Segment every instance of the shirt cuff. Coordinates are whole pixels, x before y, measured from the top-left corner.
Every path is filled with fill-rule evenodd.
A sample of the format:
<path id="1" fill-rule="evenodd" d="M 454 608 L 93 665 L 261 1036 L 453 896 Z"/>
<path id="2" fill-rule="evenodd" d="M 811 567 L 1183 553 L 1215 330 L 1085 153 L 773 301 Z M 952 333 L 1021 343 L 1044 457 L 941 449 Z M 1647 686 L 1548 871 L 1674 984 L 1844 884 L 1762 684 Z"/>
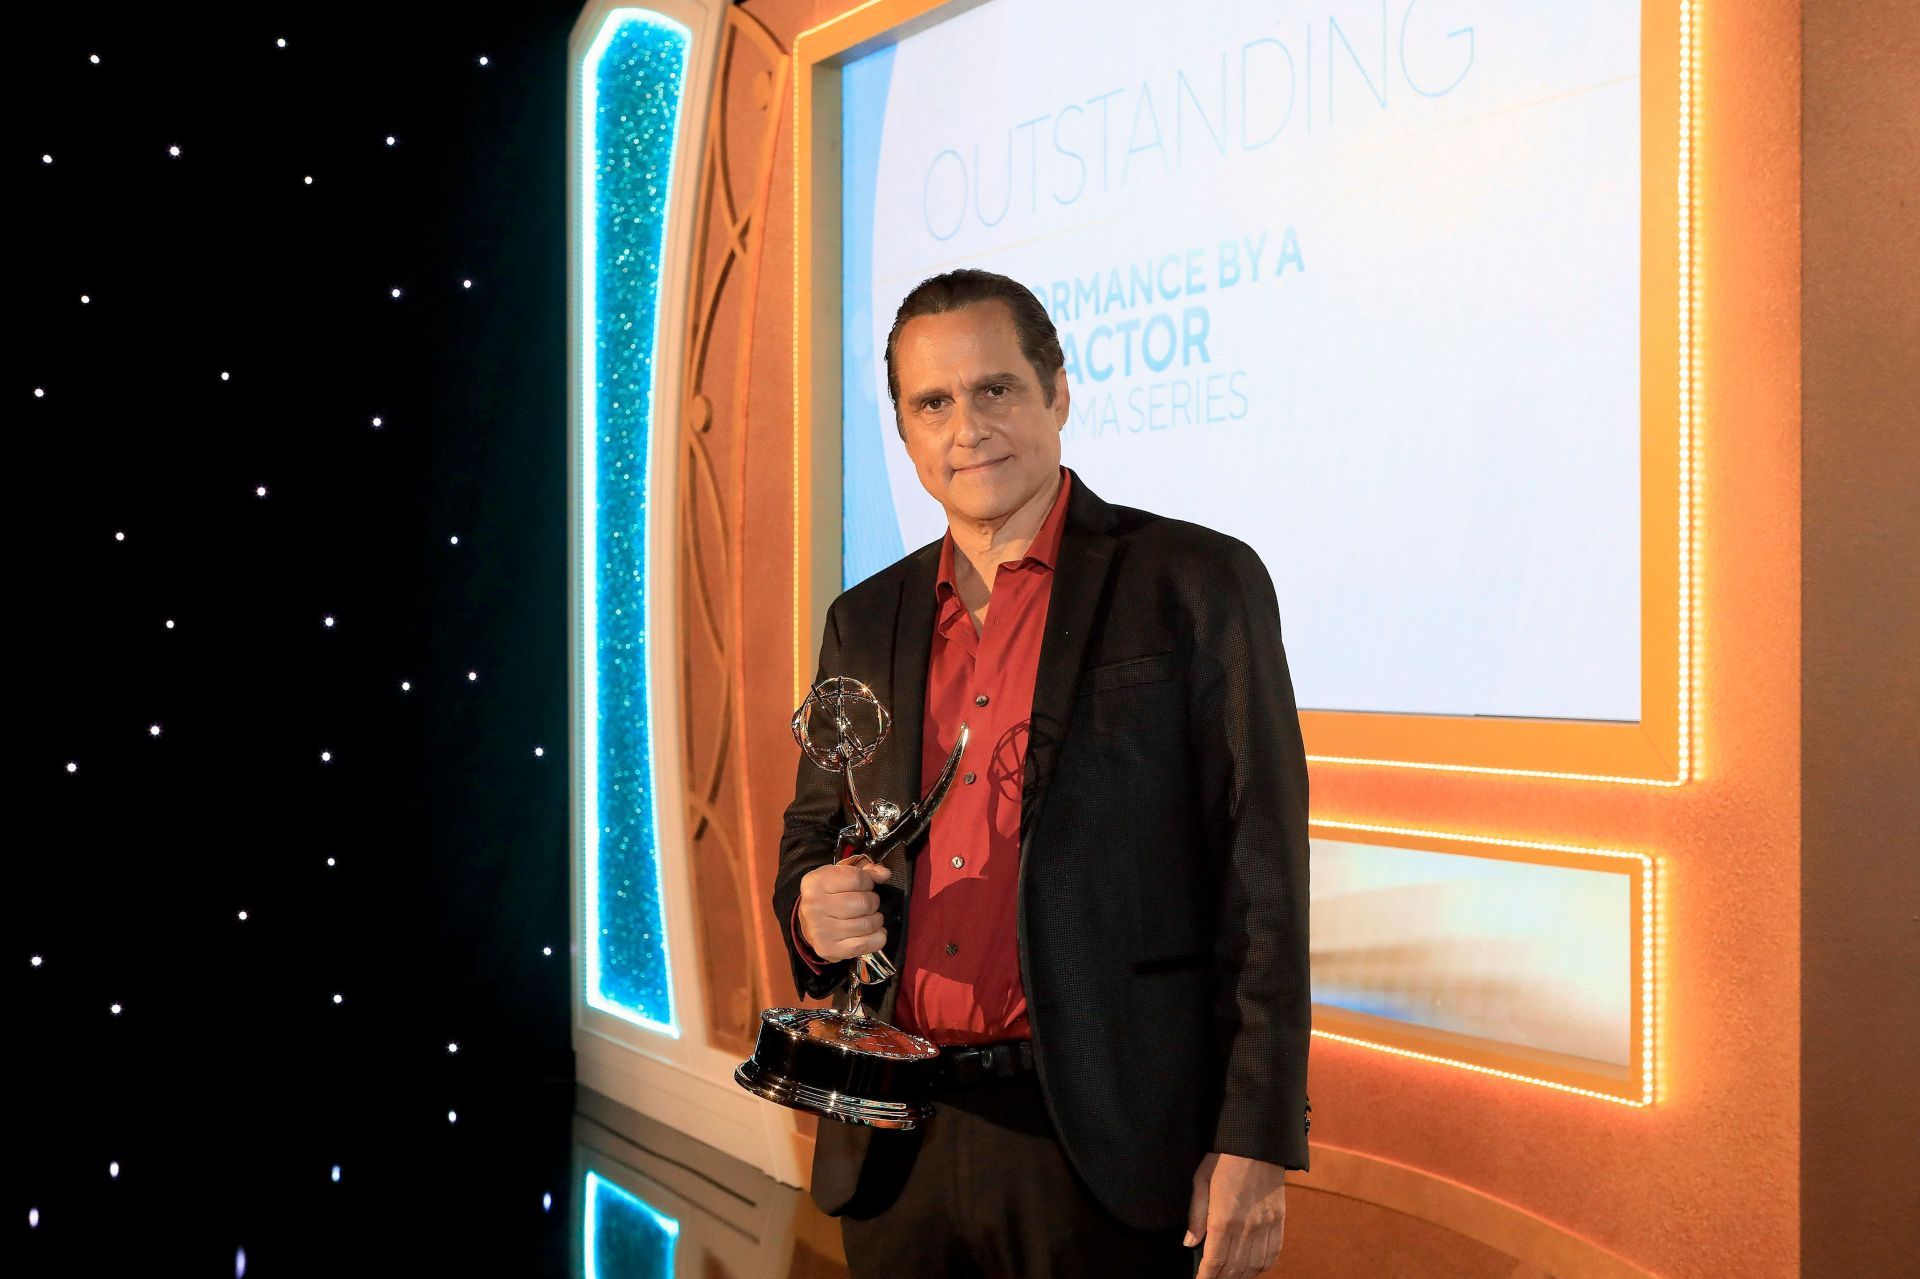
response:
<path id="1" fill-rule="evenodd" d="M 797 922 L 800 903 L 796 900 L 790 920 L 790 931 L 796 952 L 804 963 L 816 974 L 824 972 L 824 962 L 803 938 Z"/>

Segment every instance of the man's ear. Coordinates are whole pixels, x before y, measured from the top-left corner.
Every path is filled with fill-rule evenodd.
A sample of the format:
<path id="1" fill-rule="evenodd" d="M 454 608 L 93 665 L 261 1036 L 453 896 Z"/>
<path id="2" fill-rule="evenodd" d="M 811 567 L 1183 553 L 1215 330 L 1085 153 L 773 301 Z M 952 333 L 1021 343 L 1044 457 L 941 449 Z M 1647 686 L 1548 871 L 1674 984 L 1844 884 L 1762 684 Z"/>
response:
<path id="1" fill-rule="evenodd" d="M 1070 398 L 1067 376 L 1063 367 L 1056 370 L 1054 377 L 1054 402 L 1053 407 L 1056 414 L 1056 428 L 1063 430 L 1069 416 Z"/>

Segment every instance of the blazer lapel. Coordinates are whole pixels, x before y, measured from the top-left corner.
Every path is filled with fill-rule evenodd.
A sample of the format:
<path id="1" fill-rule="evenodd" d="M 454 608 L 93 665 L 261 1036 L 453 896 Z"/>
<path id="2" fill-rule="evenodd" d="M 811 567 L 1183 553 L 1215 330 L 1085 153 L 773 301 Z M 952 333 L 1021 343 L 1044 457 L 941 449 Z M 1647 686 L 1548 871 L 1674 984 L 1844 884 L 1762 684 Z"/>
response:
<path id="1" fill-rule="evenodd" d="M 935 593 L 940 547 L 937 542 L 915 554 L 901 582 L 890 669 L 887 707 L 893 719 L 889 742 L 897 748 L 881 757 L 885 765 L 869 794 L 888 799 L 905 809 L 920 797 L 921 749 L 931 639 L 935 617 Z"/>
<path id="2" fill-rule="evenodd" d="M 916 553 L 902 578 L 893 633 L 893 646 L 886 690 L 878 691 L 893 720 L 888 740 L 869 771 L 874 775 L 861 789 L 869 804 L 884 798 L 905 809 L 920 798 L 922 739 L 931 639 L 935 617 L 935 588 L 941 543 L 936 542 Z M 906 904 L 911 898 L 918 853 L 928 837 L 922 835 L 917 847 L 908 847 L 894 864 L 890 885 L 898 890 L 901 907 L 896 937 L 890 937 L 887 951 L 898 966 L 905 966 Z M 892 979 L 879 988 L 878 1015 L 884 1020 L 892 1017 L 901 982 Z"/>
<path id="3" fill-rule="evenodd" d="M 1102 530 L 1110 526 L 1111 510 L 1085 484 L 1076 471 L 1054 576 L 1033 696 L 1028 750 L 1025 756 L 1021 820 L 1021 849 L 1023 861 L 1031 854 L 1031 836 L 1050 786 L 1099 607 L 1120 543 Z"/>

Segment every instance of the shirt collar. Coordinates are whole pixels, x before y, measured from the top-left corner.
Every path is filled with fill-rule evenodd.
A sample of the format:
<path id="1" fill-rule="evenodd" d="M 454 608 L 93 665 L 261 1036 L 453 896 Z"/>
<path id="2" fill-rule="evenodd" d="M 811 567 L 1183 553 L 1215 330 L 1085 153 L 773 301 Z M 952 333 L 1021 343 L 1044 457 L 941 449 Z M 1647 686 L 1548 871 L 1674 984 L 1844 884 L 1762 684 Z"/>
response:
<path id="1" fill-rule="evenodd" d="M 1064 464 L 1060 468 L 1061 482 L 1054 501 L 1024 556 L 1001 564 L 1002 569 L 1033 560 L 1050 571 L 1055 567 L 1062 538 L 1072 473 Z M 958 592 L 955 574 L 955 545 L 950 531 L 943 537 L 938 575 L 936 581 L 936 595 L 939 599 Z"/>

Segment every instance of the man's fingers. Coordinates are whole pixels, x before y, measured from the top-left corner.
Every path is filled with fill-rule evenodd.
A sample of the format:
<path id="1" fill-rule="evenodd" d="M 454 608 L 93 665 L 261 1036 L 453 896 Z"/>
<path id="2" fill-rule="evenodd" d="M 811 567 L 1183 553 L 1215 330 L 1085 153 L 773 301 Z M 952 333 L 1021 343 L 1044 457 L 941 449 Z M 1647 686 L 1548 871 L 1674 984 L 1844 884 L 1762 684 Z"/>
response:
<path id="1" fill-rule="evenodd" d="M 875 883 L 886 883 L 891 877 L 890 869 L 878 864 L 852 866 L 844 864 L 832 864 L 815 869 L 802 879 L 802 894 L 812 891 L 824 895 L 871 890 Z"/>
<path id="2" fill-rule="evenodd" d="M 856 902 L 853 909 L 843 914 L 835 913 L 838 907 L 833 905 L 823 906 L 817 929 L 831 940 L 869 933 L 879 928 L 884 922 L 883 916 L 875 909 L 870 909 Z"/>
<path id="3" fill-rule="evenodd" d="M 1263 1264 L 1264 1253 L 1259 1251 L 1258 1240 L 1245 1222 L 1222 1223 L 1214 1222 L 1206 1234 L 1200 1266 L 1195 1279 L 1252 1279 L 1263 1271 L 1269 1263 Z"/>
<path id="4" fill-rule="evenodd" d="M 815 873 L 818 877 L 814 885 L 817 892 L 824 896 L 833 896 L 849 892 L 863 891 L 871 886 L 872 879 L 864 868 L 843 866 L 824 867 Z"/>
<path id="5" fill-rule="evenodd" d="M 801 879 L 800 932 L 821 958 L 831 960 L 854 958 L 884 947 L 886 935 L 879 897 L 873 885 L 888 881 L 892 870 L 877 863 L 837 863 L 816 868 Z"/>
<path id="6" fill-rule="evenodd" d="M 884 916 L 872 912 L 844 917 L 827 916 L 811 921 L 813 927 L 804 927 L 808 921 L 803 920 L 803 931 L 813 940 L 817 951 L 825 957 L 828 947 L 835 947 L 883 932 Z M 866 953 L 864 949 L 854 953 Z"/>
<path id="7" fill-rule="evenodd" d="M 848 939 L 840 949 L 843 953 L 839 954 L 836 958 L 851 959 L 880 949 L 885 945 L 886 933 L 883 928 L 877 931 Z"/>
<path id="8" fill-rule="evenodd" d="M 822 908 L 831 919 L 850 919 L 877 914 L 880 905 L 878 895 L 872 891 L 835 893 L 824 899 Z"/>
<path id="9" fill-rule="evenodd" d="M 1207 1234 L 1205 1250 L 1195 1279 L 1255 1279 L 1276 1264 L 1281 1250 L 1278 1226 L 1254 1227 L 1245 1223 L 1217 1224 Z"/>
<path id="10" fill-rule="evenodd" d="M 1226 1250 L 1221 1232 L 1211 1231 L 1205 1238 L 1200 1265 L 1196 1273 L 1195 1279 L 1225 1279 L 1225 1255 Z"/>

